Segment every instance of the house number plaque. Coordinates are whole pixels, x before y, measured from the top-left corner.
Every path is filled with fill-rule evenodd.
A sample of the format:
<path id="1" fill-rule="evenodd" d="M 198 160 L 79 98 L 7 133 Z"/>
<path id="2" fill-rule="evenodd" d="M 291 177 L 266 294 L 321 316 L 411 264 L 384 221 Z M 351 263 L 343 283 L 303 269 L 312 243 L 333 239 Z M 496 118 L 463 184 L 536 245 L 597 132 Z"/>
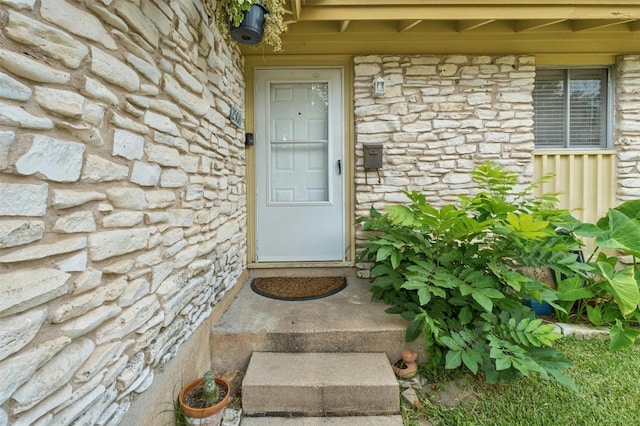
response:
<path id="1" fill-rule="evenodd" d="M 241 111 L 236 107 L 233 105 L 230 106 L 229 118 L 232 124 L 233 124 L 237 127 L 242 127 L 242 123 L 243 119 Z"/>

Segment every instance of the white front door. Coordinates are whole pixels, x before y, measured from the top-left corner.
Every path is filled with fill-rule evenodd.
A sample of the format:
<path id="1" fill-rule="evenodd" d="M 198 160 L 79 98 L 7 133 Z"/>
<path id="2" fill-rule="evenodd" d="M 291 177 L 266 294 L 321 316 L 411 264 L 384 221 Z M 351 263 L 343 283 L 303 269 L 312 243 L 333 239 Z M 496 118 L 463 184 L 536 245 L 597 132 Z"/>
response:
<path id="1" fill-rule="evenodd" d="M 256 253 L 258 262 L 297 261 L 343 261 L 345 254 L 344 215 L 343 106 L 342 69 L 297 69 L 256 69 L 255 92 L 256 226 Z"/>

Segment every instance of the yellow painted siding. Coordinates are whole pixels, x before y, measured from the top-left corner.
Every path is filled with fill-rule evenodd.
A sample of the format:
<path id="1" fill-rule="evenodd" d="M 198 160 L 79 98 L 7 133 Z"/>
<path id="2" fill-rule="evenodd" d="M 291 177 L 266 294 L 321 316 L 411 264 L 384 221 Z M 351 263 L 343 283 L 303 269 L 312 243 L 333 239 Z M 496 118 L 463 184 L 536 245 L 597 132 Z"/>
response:
<path id="1" fill-rule="evenodd" d="M 594 223 L 608 211 L 615 204 L 616 178 L 615 166 L 616 160 L 615 151 L 535 151 L 534 156 L 534 177 L 538 179 L 547 174 L 555 175 L 549 181 L 538 188 L 538 194 L 553 192 L 559 193 L 559 207 L 574 210 L 573 215 L 584 222 Z"/>

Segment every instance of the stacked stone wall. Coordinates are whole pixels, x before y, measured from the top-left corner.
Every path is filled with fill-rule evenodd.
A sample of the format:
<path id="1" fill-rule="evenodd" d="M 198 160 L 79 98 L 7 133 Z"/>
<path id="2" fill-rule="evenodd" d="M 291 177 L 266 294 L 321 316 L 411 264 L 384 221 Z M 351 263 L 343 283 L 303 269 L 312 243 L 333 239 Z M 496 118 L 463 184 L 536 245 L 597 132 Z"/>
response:
<path id="1" fill-rule="evenodd" d="M 232 125 L 228 119 L 231 104 L 242 108 L 244 96 L 243 61 L 238 49 L 223 41 L 199 0 L 0 0 L 0 378 L 0 425 L 117 425 L 137 395 L 152 385 L 155 375 L 208 317 L 219 300 L 234 285 L 246 267 L 246 198 L 243 130 Z"/>
<path id="2" fill-rule="evenodd" d="M 523 185 L 531 181 L 534 149 L 532 95 L 535 73 L 534 57 L 530 56 L 504 56 L 500 57 L 455 55 L 451 56 L 367 56 L 355 58 L 355 131 L 356 135 L 355 210 L 356 217 L 367 216 L 371 207 L 379 209 L 388 204 L 407 202 L 402 190 L 423 192 L 431 204 L 438 205 L 457 201 L 459 195 L 471 194 L 475 186 L 469 173 L 479 164 L 491 161 L 519 174 Z M 374 143 L 383 144 L 383 166 L 379 171 L 364 169 L 363 144 Z M 386 90 L 383 96 L 373 96 L 372 83 L 378 76 L 385 80 Z M 368 265 L 360 265 L 362 276 L 368 276 Z M 362 241 L 363 235 L 358 228 L 355 236 L 359 245 Z"/>
<path id="3" fill-rule="evenodd" d="M 366 216 L 371 206 L 379 209 L 390 203 L 400 203 L 408 201 L 400 190 L 416 190 L 425 194 L 429 202 L 438 205 L 457 201 L 459 195 L 471 194 L 474 186 L 469 173 L 478 164 L 489 160 L 519 173 L 523 184 L 530 182 L 533 170 L 532 158 L 534 146 L 532 93 L 535 75 L 534 58 L 529 56 L 451 56 L 368 56 L 355 58 L 356 184 L 356 217 Z M 614 73 L 614 110 L 613 131 L 614 147 L 617 152 L 616 177 L 616 204 L 640 197 L 640 55 L 625 55 L 617 58 Z M 383 144 L 383 168 L 378 172 L 364 169 L 363 146 L 367 143 Z M 381 76 L 386 82 L 386 93 L 382 96 L 373 96 L 372 81 Z M 360 274 L 367 277 L 370 264 L 362 264 Z M 363 243 L 363 235 L 356 229 L 358 243 Z"/>
<path id="4" fill-rule="evenodd" d="M 617 203 L 640 198 L 640 55 L 635 55 L 619 56 L 616 63 L 615 82 L 616 87 L 615 94 L 615 148 L 617 152 Z"/>

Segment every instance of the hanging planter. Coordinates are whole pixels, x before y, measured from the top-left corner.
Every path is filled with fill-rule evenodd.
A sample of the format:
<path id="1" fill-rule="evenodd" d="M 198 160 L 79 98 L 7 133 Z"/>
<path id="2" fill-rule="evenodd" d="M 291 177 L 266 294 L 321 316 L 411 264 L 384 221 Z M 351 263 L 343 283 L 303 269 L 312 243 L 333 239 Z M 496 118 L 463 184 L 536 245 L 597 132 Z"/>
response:
<path id="1" fill-rule="evenodd" d="M 268 12 L 266 8 L 260 3 L 253 3 L 249 10 L 244 12 L 244 17 L 241 23 L 236 27 L 233 22 L 230 22 L 230 34 L 233 39 L 242 44 L 251 45 L 255 45 L 261 42 L 263 38 L 265 16 Z"/>
<path id="2" fill-rule="evenodd" d="M 284 18 L 287 11 L 285 7 L 285 0 L 205 0 L 205 6 L 211 17 L 215 17 L 220 33 L 230 35 L 232 39 L 242 44 L 256 46 L 270 45 L 275 53 L 282 49 L 281 34 L 288 30 Z"/>

